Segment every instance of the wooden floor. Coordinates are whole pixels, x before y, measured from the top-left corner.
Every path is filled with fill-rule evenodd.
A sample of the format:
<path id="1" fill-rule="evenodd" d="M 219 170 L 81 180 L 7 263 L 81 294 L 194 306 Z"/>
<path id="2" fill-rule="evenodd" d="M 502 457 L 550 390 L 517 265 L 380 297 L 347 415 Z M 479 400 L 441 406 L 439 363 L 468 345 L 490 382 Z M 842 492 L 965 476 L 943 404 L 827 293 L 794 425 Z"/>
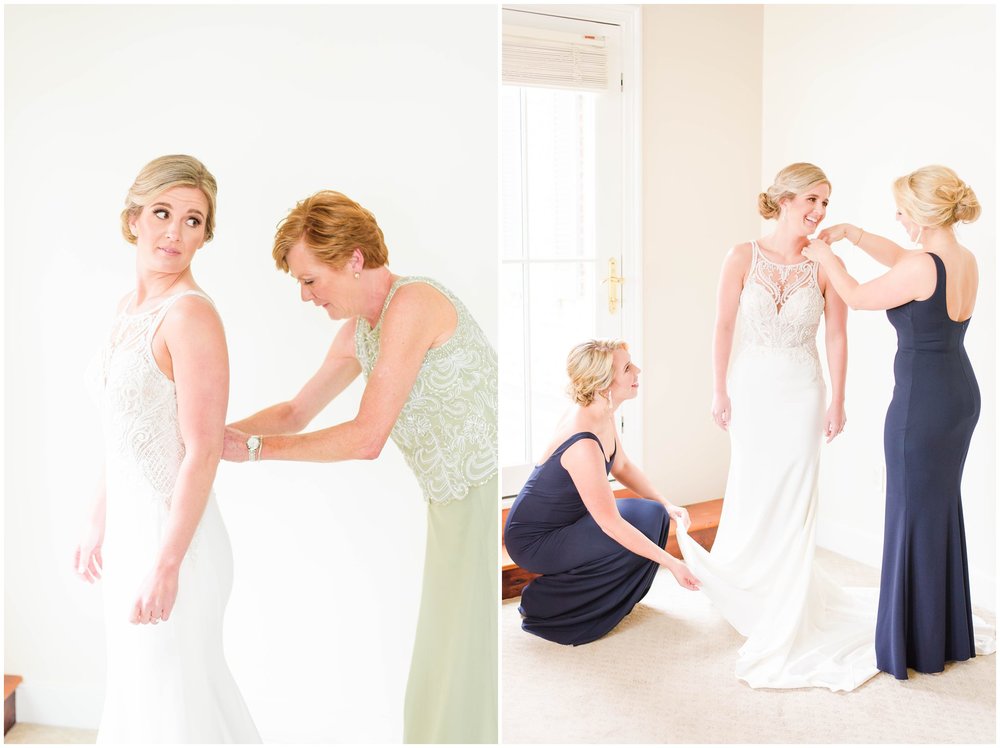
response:
<path id="1" fill-rule="evenodd" d="M 689 535 L 707 549 L 711 549 L 717 531 L 723 498 L 687 505 L 691 522 Z M 502 598 L 507 599 L 519 596 L 524 586 L 538 575 L 520 568 L 511 559 L 504 544 L 502 548 Z M 666 549 L 671 554 L 679 557 L 680 553 L 676 538 L 676 525 L 671 522 Z M 635 494 L 626 490 L 619 490 L 614 493 L 619 498 L 637 498 Z M 502 515 L 502 527 L 506 522 L 508 508 L 504 508 Z"/>

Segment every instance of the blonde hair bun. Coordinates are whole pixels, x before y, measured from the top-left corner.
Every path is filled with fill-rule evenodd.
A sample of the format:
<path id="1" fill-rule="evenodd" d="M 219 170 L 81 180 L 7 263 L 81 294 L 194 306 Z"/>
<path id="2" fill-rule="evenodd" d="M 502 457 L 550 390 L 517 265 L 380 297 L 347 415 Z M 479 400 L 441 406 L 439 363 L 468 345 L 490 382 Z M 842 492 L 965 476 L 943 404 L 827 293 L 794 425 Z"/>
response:
<path id="1" fill-rule="evenodd" d="M 758 197 L 758 210 L 761 216 L 766 219 L 776 218 L 780 213 L 780 206 L 775 203 L 770 197 L 767 192 L 761 192 Z"/>
<path id="2" fill-rule="evenodd" d="M 793 198 L 805 191 L 808 187 L 820 183 L 824 183 L 832 187 L 826 175 L 819 167 L 807 162 L 797 162 L 783 168 L 776 176 L 772 185 L 758 196 L 758 210 L 762 217 L 766 219 L 777 218 L 781 211 L 780 205 L 782 200 Z"/>
<path id="3" fill-rule="evenodd" d="M 613 363 L 613 352 L 620 348 L 627 350 L 627 345 L 624 341 L 615 339 L 591 339 L 575 346 L 568 354 L 566 367 L 569 378 L 568 393 L 575 403 L 584 406 L 590 405 L 598 394 L 610 387 L 614 376 Z"/>
<path id="4" fill-rule="evenodd" d="M 928 165 L 896 179 L 893 185 L 894 196 L 900 209 L 918 224 L 929 228 L 946 227 L 958 222 L 969 223 L 977 220 L 981 213 L 981 206 L 973 189 L 959 177 L 955 171 L 943 165 Z"/>

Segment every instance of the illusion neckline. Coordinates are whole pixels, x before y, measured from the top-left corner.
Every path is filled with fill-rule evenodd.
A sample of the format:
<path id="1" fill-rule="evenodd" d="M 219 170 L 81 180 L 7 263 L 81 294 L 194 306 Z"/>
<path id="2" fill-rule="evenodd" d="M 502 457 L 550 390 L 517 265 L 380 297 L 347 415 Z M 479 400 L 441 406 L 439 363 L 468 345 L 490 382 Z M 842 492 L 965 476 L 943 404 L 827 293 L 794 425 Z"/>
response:
<path id="1" fill-rule="evenodd" d="M 752 240 L 752 245 L 756 250 L 759 258 L 772 265 L 779 267 L 795 267 L 813 262 L 813 261 L 805 257 L 802 261 L 795 263 L 784 263 L 776 262 L 768 258 L 764 253 L 759 244 L 756 240 Z"/>
<path id="2" fill-rule="evenodd" d="M 198 289 L 191 288 L 182 290 L 169 296 L 163 298 L 159 302 L 149 309 L 144 311 L 129 311 L 129 307 L 134 303 L 137 294 L 134 290 L 120 313 L 121 316 L 132 318 L 139 318 L 150 315 L 157 312 L 167 303 L 173 299 L 183 295 L 192 293 L 203 297 L 208 298 L 206 294 Z"/>

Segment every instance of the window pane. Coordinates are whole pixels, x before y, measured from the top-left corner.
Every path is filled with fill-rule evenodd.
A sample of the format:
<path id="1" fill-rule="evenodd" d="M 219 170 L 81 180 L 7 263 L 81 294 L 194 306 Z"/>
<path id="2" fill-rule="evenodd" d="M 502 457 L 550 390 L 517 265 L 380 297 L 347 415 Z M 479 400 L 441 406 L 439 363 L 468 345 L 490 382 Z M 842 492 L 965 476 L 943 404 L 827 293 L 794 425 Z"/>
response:
<path id="1" fill-rule="evenodd" d="M 531 324 L 529 328 L 531 367 L 531 440 L 529 459 L 536 459 L 552 437 L 553 429 L 570 402 L 565 391 L 567 380 L 565 368 L 566 357 L 571 347 L 594 336 L 596 327 L 594 263 L 564 263 L 531 263 L 529 270 Z"/>
<path id="2" fill-rule="evenodd" d="M 595 170 L 595 145 L 594 138 L 595 94 L 533 88 L 525 88 L 523 97 L 524 107 L 524 140 L 526 163 L 526 179 L 529 256 L 535 259 L 594 257 Z"/>

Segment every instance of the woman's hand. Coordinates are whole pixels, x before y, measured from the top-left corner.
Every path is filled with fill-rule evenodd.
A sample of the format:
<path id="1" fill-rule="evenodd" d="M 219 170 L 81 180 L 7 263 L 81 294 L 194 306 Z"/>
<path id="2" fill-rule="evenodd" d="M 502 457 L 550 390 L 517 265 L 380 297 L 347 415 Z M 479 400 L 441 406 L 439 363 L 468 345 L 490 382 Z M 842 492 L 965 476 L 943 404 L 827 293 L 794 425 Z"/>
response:
<path id="1" fill-rule="evenodd" d="M 130 622 L 134 624 L 156 624 L 160 621 L 167 621 L 175 604 L 178 590 L 178 583 L 179 567 L 163 567 L 157 566 L 147 577 L 141 586 L 130 617 Z"/>
<path id="2" fill-rule="evenodd" d="M 716 393 L 713 398 L 711 413 L 714 421 L 722 430 L 726 431 L 731 420 L 731 402 L 727 393 Z"/>
<path id="3" fill-rule="evenodd" d="M 829 406 L 826 416 L 824 433 L 825 431 L 826 442 L 829 443 L 844 430 L 846 423 L 846 413 L 842 403 L 834 403 Z"/>
<path id="4" fill-rule="evenodd" d="M 700 582 L 691 572 L 687 565 L 682 561 L 671 556 L 670 561 L 664 565 L 673 575 L 678 584 L 685 589 L 696 590 L 700 589 Z"/>
<path id="5" fill-rule="evenodd" d="M 249 434 L 227 426 L 225 430 L 222 459 L 227 461 L 236 462 L 246 462 L 249 458 L 249 452 L 246 444 Z"/>
<path id="6" fill-rule="evenodd" d="M 820 239 L 813 239 L 802 251 L 803 256 L 810 260 L 818 262 L 822 267 L 837 259 L 831 248 L 826 242 Z"/>
<path id="7" fill-rule="evenodd" d="M 850 224 L 844 223 L 828 226 L 817 235 L 817 239 L 831 245 L 836 242 L 846 238 L 850 241 L 848 234 L 852 236 L 858 237 L 860 233 L 860 229 Z"/>
<path id="8" fill-rule="evenodd" d="M 669 503 L 665 503 L 665 507 L 671 519 L 676 523 L 682 526 L 686 529 L 690 527 L 690 520 L 688 512 L 686 508 L 677 506 Z"/>
<path id="9" fill-rule="evenodd" d="M 104 529 L 103 524 L 95 521 L 90 524 L 81 542 L 77 545 L 74 555 L 74 570 L 81 579 L 92 584 L 101 578 L 103 563 L 101 552 L 104 535 Z"/>

